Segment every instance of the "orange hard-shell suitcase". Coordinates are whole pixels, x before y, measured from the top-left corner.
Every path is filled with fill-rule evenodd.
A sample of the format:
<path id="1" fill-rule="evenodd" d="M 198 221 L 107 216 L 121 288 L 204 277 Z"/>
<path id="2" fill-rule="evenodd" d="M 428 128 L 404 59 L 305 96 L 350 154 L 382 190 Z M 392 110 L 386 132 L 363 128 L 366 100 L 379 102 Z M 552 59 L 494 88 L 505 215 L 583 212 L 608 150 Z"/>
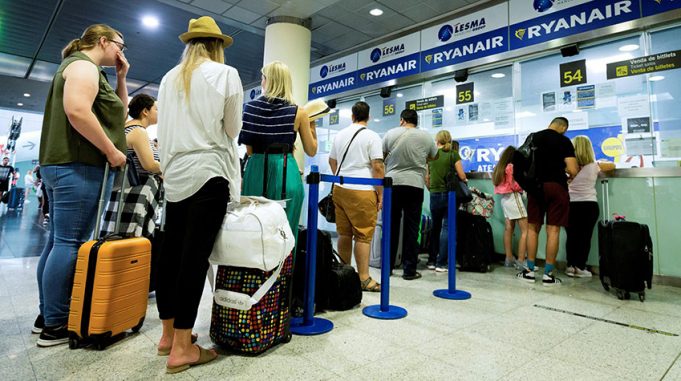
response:
<path id="1" fill-rule="evenodd" d="M 151 242 L 145 238 L 126 238 L 114 233 L 102 238 L 86 242 L 79 248 L 74 277 L 68 324 L 69 335 L 69 347 L 73 349 L 92 344 L 98 349 L 103 349 L 111 343 L 110 338 L 131 329 L 137 333 L 143 324 L 147 308 L 151 261 Z M 96 226 L 94 231 L 97 235 L 105 200 L 104 195 L 105 185 L 102 188 Z M 122 196 L 118 201 L 118 210 L 115 231 L 118 232 L 122 202 Z M 123 190 L 126 184 L 125 169 L 123 173 Z M 104 178 L 106 183 L 109 170 L 107 165 Z"/>

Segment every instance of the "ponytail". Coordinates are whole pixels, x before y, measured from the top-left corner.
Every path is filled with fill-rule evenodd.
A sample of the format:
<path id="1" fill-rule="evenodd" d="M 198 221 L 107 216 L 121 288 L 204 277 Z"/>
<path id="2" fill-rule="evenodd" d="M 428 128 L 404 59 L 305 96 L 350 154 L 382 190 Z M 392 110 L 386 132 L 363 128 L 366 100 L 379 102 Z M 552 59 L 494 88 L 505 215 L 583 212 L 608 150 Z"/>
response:
<path id="1" fill-rule="evenodd" d="M 64 59 L 72 54 L 77 51 L 80 51 L 81 40 L 79 39 L 73 39 L 62 51 L 62 59 Z"/>

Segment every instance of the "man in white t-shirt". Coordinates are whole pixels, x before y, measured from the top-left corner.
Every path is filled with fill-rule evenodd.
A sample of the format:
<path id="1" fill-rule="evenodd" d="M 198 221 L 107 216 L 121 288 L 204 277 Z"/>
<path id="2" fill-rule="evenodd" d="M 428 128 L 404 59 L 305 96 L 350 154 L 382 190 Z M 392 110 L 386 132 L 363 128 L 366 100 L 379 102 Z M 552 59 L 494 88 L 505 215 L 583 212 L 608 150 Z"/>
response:
<path id="1" fill-rule="evenodd" d="M 354 248 L 355 258 L 363 291 L 380 292 L 380 285 L 369 276 L 369 259 L 371 243 L 377 220 L 377 213 L 382 208 L 383 190 L 381 186 L 345 184 L 335 184 L 333 190 L 333 199 L 335 207 L 337 231 L 339 235 L 338 244 L 339 255 L 345 263 L 350 263 L 353 250 L 353 237 L 355 241 Z M 376 178 L 382 179 L 384 175 L 382 144 L 379 135 L 367 128 L 370 108 L 368 104 L 361 101 L 352 106 L 352 124 L 337 133 L 329 155 L 330 167 L 334 174 L 347 177 Z"/>

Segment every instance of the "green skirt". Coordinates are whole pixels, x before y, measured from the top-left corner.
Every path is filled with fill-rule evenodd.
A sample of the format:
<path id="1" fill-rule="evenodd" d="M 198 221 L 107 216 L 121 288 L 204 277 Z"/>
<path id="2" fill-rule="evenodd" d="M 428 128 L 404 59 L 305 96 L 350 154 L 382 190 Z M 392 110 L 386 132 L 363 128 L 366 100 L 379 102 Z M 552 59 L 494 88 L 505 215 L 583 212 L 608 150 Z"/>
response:
<path id="1" fill-rule="evenodd" d="M 248 161 L 245 170 L 243 178 L 243 186 L 242 195 L 246 196 L 264 196 L 270 199 L 277 200 L 281 200 L 282 191 L 283 165 L 284 158 L 283 154 L 268 154 L 268 167 L 267 194 L 263 195 L 264 163 L 264 154 L 253 154 Z M 298 229 L 302 207 L 305 195 L 302 181 L 296 160 L 292 154 L 287 154 L 286 197 L 287 201 L 286 208 L 287 219 L 297 242 Z"/>

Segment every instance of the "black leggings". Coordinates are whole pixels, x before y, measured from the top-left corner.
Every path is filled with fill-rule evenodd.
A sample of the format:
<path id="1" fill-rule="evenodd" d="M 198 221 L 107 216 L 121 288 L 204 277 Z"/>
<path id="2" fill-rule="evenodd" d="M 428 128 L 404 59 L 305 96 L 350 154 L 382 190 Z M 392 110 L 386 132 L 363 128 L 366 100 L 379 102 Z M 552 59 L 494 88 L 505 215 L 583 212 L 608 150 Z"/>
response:
<path id="1" fill-rule="evenodd" d="M 423 189 L 410 186 L 394 186 L 392 191 L 391 220 L 391 269 L 393 269 L 395 264 L 400 234 L 400 223 L 404 214 L 402 249 L 403 270 L 405 275 L 414 275 L 416 272 L 416 267 L 418 259 L 418 238 L 424 193 Z"/>
<path id="2" fill-rule="evenodd" d="M 567 263 L 568 266 L 575 266 L 581 269 L 585 269 L 591 247 L 591 241 L 594 228 L 599 216 L 599 207 L 597 202 L 588 201 L 582 202 L 570 202 L 569 217 L 569 224 L 566 229 L 567 237 L 566 245 Z"/>
<path id="3" fill-rule="evenodd" d="M 209 180 L 200 190 L 190 197 L 179 202 L 166 202 L 166 217 L 165 236 L 158 275 L 157 304 L 160 320 L 174 319 L 174 329 L 190 329 L 194 326 L 209 264 L 208 260 L 225 215 L 229 197 L 228 180 L 217 177 Z"/>

